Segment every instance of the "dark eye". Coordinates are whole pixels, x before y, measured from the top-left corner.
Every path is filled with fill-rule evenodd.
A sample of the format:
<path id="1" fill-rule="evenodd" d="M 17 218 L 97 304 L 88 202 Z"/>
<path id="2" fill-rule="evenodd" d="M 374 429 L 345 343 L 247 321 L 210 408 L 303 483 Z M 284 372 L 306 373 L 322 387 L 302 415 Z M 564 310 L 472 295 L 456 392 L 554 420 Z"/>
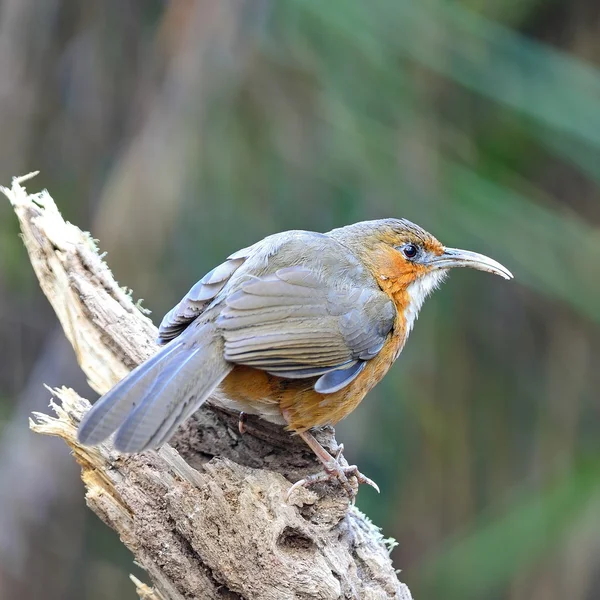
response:
<path id="1" fill-rule="evenodd" d="M 407 259 L 411 259 L 415 258 L 418 252 L 418 247 L 414 244 L 409 243 L 409 244 L 404 245 L 402 248 L 402 252 Z"/>

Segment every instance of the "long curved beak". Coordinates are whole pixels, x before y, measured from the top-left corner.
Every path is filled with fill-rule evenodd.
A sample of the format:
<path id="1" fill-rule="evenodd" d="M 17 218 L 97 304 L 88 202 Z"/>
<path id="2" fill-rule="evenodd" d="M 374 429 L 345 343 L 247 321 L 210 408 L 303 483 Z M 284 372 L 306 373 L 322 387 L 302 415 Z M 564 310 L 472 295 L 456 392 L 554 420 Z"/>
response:
<path id="1" fill-rule="evenodd" d="M 474 252 L 466 250 L 451 248 L 445 248 L 444 253 L 436 257 L 430 262 L 433 269 L 447 269 L 457 267 L 468 267 L 498 275 L 508 280 L 513 278 L 512 273 L 505 267 L 496 261 L 484 255 Z"/>

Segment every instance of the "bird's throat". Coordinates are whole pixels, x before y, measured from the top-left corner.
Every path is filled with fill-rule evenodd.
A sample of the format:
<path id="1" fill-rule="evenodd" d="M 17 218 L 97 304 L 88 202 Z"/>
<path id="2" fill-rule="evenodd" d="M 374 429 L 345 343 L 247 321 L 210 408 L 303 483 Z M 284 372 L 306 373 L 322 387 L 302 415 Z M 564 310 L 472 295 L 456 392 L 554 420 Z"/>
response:
<path id="1" fill-rule="evenodd" d="M 398 312 L 398 319 L 394 328 L 395 334 L 402 339 L 397 352 L 399 354 L 418 317 L 419 312 L 427 296 L 438 287 L 447 274 L 441 270 L 427 273 L 416 279 L 407 285 L 404 278 L 399 278 L 380 276 L 378 283 L 382 289 L 393 301 Z"/>
<path id="2" fill-rule="evenodd" d="M 441 270 L 430 272 L 411 283 L 406 289 L 408 299 L 404 313 L 405 318 L 406 336 L 411 331 L 418 316 L 418 314 L 427 296 L 439 286 L 446 276 L 446 272 Z"/>

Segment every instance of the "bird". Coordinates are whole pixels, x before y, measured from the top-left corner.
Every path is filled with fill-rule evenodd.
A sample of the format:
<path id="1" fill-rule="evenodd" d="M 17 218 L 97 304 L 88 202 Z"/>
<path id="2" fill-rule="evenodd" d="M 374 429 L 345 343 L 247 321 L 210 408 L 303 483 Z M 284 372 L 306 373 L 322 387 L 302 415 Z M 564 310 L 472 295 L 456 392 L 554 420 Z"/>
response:
<path id="1" fill-rule="evenodd" d="M 469 267 L 511 279 L 513 274 L 497 261 L 478 253 L 444 246 L 431 234 L 409 220 L 390 218 L 360 222 L 323 233 L 294 230 L 271 235 L 234 253 L 199 280 L 163 318 L 158 331 L 158 343 L 163 347 L 118 383 L 85 414 L 78 429 L 78 441 L 84 445 L 97 445 L 114 434 L 114 448 L 127 454 L 158 448 L 170 439 L 178 427 L 196 411 L 217 388 L 241 415 L 252 414 L 282 426 L 303 439 L 322 464 L 324 471 L 299 481 L 291 488 L 336 479 L 351 495 L 358 484 L 350 485 L 351 479 L 377 487 L 375 483 L 358 471 L 356 465 L 342 466 L 340 451 L 333 455 L 312 435 L 316 428 L 335 424 L 350 414 L 388 371 L 402 351 L 426 297 L 439 286 L 452 268 Z"/>

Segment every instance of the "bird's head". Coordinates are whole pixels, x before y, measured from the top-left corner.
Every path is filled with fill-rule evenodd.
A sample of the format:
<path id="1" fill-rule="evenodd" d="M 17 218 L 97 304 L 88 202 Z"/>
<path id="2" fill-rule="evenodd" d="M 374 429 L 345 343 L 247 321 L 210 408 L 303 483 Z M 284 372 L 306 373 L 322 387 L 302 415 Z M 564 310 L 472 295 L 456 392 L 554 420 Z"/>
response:
<path id="1" fill-rule="evenodd" d="M 372 221 L 366 221 L 332 231 L 331 235 L 338 238 L 360 256 L 378 282 L 381 288 L 393 298 L 398 308 L 403 307 L 409 331 L 425 298 L 443 281 L 450 269 L 458 267 L 468 267 L 492 273 L 508 279 L 512 278 L 511 272 L 498 262 L 484 255 L 471 251 L 445 247 L 432 235 L 417 225 L 405 219 L 384 219 Z"/>

